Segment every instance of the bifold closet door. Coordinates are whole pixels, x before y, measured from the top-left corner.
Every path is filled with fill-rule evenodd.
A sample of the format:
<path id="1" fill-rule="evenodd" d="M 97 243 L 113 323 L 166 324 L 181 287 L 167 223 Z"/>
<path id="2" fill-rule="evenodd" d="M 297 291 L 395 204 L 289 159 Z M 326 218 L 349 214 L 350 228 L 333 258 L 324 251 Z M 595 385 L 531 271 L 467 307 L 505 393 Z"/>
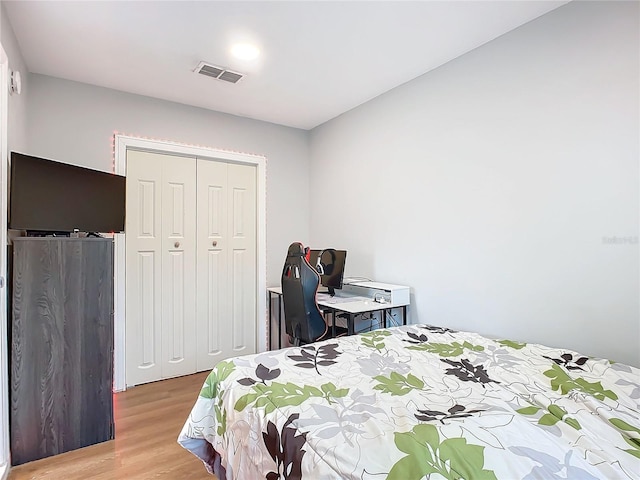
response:
<path id="1" fill-rule="evenodd" d="M 256 220 L 256 202 L 257 172 L 255 166 L 218 162 L 213 160 L 197 159 L 198 180 L 197 247 L 197 371 L 212 369 L 218 361 L 232 356 L 254 353 L 256 349 L 256 261 L 257 243 Z"/>
<path id="2" fill-rule="evenodd" d="M 196 278 L 195 267 L 196 245 L 195 233 L 196 187 L 196 159 L 192 158 L 129 150 L 127 154 L 126 191 L 127 212 L 126 227 L 126 385 L 134 385 L 196 372 L 195 337 L 195 312 Z"/>

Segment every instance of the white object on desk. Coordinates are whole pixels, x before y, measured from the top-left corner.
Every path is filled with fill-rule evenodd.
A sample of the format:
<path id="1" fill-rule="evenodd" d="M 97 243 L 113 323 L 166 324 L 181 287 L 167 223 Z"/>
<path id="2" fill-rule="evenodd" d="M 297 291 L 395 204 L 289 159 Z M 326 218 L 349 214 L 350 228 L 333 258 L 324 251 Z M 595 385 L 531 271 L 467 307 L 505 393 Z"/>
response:
<path id="1" fill-rule="evenodd" d="M 398 285 L 369 281 L 355 281 L 343 285 L 343 291 L 348 294 L 354 295 L 358 295 L 374 299 L 379 303 L 384 304 L 388 307 L 405 306 L 410 304 L 410 287 Z"/>

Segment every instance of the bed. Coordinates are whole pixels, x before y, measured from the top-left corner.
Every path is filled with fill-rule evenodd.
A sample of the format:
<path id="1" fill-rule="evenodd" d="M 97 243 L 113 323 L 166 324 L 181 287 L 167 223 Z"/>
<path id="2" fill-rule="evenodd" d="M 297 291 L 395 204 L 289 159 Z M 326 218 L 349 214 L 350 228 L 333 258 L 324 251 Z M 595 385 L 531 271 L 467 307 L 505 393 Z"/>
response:
<path id="1" fill-rule="evenodd" d="M 640 479 L 640 368 L 581 355 L 576 352 L 507 340 L 492 340 L 476 334 L 427 325 L 409 325 L 222 361 L 209 374 L 177 441 L 203 461 L 206 469 L 223 480 L 280 479 L 514 479 Z"/>

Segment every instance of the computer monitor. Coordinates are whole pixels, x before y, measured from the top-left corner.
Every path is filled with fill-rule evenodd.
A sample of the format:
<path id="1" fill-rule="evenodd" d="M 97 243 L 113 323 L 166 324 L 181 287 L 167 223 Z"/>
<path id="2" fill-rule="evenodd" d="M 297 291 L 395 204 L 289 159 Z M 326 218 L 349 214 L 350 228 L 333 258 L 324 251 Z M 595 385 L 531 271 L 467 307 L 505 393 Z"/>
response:
<path id="1" fill-rule="evenodd" d="M 345 265 L 347 252 L 345 250 L 327 249 L 322 250 L 310 250 L 309 263 L 316 268 L 321 278 L 321 284 L 327 288 L 331 296 L 335 295 L 335 289 L 341 289 L 343 284 L 344 269 Z"/>

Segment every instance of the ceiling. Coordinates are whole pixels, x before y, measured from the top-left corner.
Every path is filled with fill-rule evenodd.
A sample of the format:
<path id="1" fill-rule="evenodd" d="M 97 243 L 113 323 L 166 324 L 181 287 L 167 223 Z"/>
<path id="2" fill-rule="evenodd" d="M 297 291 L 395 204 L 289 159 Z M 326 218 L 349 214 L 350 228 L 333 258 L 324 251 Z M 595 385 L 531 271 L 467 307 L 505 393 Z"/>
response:
<path id="1" fill-rule="evenodd" d="M 365 102 L 568 2 L 547 0 L 534 1 L 235 1 L 3 1 L 29 72 L 62 78 L 303 129 L 311 129 Z M 193 73 L 200 60 L 246 74 L 236 85 Z M 229 54 L 232 42 L 251 41 L 259 47 L 261 54 L 255 61 L 239 61 Z"/>

